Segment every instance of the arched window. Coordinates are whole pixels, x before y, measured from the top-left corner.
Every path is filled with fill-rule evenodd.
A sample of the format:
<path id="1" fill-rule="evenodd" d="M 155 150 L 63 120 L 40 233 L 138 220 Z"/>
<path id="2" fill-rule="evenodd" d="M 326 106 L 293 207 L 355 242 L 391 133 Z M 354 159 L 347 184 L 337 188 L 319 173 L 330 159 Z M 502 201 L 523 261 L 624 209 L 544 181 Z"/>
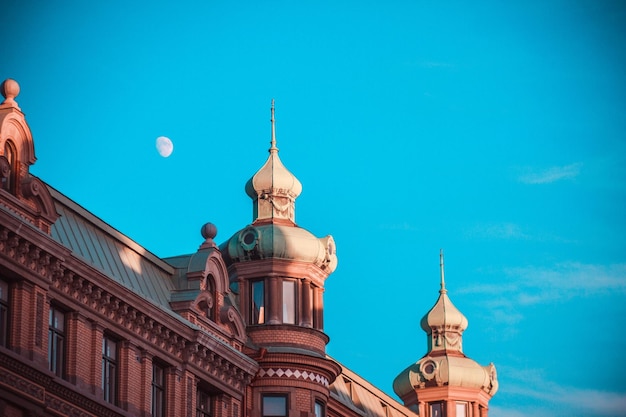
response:
<path id="1" fill-rule="evenodd" d="M 206 276 L 204 288 L 210 297 L 206 297 L 208 298 L 201 308 L 208 319 L 215 320 L 216 297 L 215 290 L 215 277 L 210 273 Z"/>
<path id="2" fill-rule="evenodd" d="M 2 188 L 10 192 L 14 192 L 15 182 L 15 178 L 17 170 L 17 152 L 15 147 L 11 141 L 7 140 L 4 146 L 4 151 L 3 153 L 9 164 L 9 171 L 8 176 L 2 176 Z"/>

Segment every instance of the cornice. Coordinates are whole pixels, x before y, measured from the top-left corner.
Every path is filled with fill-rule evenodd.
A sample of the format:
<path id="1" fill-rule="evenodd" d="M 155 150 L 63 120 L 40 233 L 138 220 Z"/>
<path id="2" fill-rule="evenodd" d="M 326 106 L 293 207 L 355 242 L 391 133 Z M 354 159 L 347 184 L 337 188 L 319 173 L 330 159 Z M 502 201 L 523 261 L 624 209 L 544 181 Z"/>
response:
<path id="1" fill-rule="evenodd" d="M 129 333 L 133 339 L 139 338 L 164 352 L 180 364 L 189 361 L 205 372 L 242 392 L 258 369 L 255 363 L 241 352 L 234 349 L 228 343 L 195 328 L 192 324 L 176 318 L 160 310 L 153 308 L 137 295 L 125 289 L 119 284 L 85 263 L 71 256 L 68 251 L 59 245 L 50 244 L 50 237 L 26 227 L 16 227 L 5 220 L 10 216 L 0 211 L 0 257 L 8 261 L 6 266 L 13 265 L 9 270 L 15 270 L 19 273 L 27 272 L 24 277 L 61 294 L 88 311 L 96 317 L 112 323 L 119 329 Z M 145 311 L 134 307 L 144 305 L 148 307 Z"/>

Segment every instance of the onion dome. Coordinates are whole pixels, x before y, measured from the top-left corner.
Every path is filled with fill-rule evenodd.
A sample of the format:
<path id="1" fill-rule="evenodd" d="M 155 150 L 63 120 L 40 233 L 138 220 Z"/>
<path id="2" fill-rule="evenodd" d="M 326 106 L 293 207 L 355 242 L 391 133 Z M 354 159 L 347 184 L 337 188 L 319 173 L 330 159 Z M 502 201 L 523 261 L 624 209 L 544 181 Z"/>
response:
<path id="1" fill-rule="evenodd" d="M 271 146 L 269 150 L 270 155 L 264 164 L 248 182 L 245 187 L 246 192 L 253 200 L 253 223 L 233 235 L 228 241 L 223 243 L 220 248 L 228 262 L 242 262 L 263 259 L 277 259 L 307 263 L 316 265 L 326 274 L 332 273 L 337 265 L 334 239 L 330 235 L 320 238 L 295 224 L 295 200 L 302 191 L 302 184 L 281 162 L 276 145 L 274 110 L 274 102 L 272 99 L 271 116 Z"/>
<path id="2" fill-rule="evenodd" d="M 272 100 L 271 115 L 271 123 L 272 127 L 270 154 L 265 163 L 247 183 L 244 190 L 253 200 L 253 221 L 257 222 L 268 221 L 272 222 L 276 220 L 281 221 L 295 223 L 295 199 L 301 194 L 302 186 L 299 180 L 284 166 L 279 157 L 276 145 L 274 109 L 274 100 Z"/>
<path id="3" fill-rule="evenodd" d="M 429 335 L 429 351 L 456 351 L 462 354 L 462 334 L 466 329 L 468 325 L 468 320 L 452 303 L 447 294 L 445 284 L 443 262 L 443 250 L 440 254 L 441 287 L 439 298 L 435 304 L 427 314 L 421 319 L 421 327 Z"/>
<path id="4" fill-rule="evenodd" d="M 496 370 L 494 365 L 482 366 L 465 355 L 462 350 L 462 334 L 468 325 L 468 320 L 452 303 L 447 295 L 444 278 L 443 255 L 443 250 L 440 254 L 441 284 L 438 300 L 428 313 L 421 319 L 421 326 L 428 336 L 428 353 L 416 363 L 410 366 L 400 373 L 394 381 L 393 387 L 396 394 L 403 398 L 417 390 L 424 388 L 445 386 L 469 388 L 483 391 L 492 396 L 498 390 L 498 384 Z"/>
<path id="5" fill-rule="evenodd" d="M 262 224 L 260 225 L 251 225 L 238 232 L 222 245 L 221 251 L 232 261 L 241 262 L 263 259 L 279 259 L 314 264 L 329 274 L 335 270 L 337 265 L 337 259 L 334 240 L 330 235 L 322 238 L 318 238 L 307 230 L 299 227 L 270 224 Z"/>
<path id="6" fill-rule="evenodd" d="M 497 371 L 493 362 L 486 366 L 482 366 L 468 357 L 444 356 L 434 357 L 426 356 L 416 363 L 408 367 L 397 376 L 393 383 L 394 392 L 401 398 L 405 398 L 416 392 L 419 399 L 420 391 L 430 388 L 446 386 L 450 388 L 462 388 L 485 392 L 490 397 L 496 393 L 498 389 Z"/>

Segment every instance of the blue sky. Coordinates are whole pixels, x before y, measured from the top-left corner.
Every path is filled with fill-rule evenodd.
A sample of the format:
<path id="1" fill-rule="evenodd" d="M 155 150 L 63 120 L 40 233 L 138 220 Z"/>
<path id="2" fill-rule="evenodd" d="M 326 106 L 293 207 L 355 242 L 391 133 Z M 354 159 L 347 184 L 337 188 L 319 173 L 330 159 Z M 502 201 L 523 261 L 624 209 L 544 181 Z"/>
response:
<path id="1" fill-rule="evenodd" d="M 304 185 L 296 204 L 296 222 L 319 236 L 334 235 L 340 266 L 327 282 L 325 295 L 326 331 L 331 337 L 328 353 L 390 394 L 394 376 L 426 353 L 426 337 L 418 323 L 438 298 L 439 248 L 446 252 L 446 282 L 452 301 L 470 320 L 464 336 L 464 352 L 481 364 L 496 363 L 501 388 L 491 402 L 490 417 L 547 416 L 626 416 L 626 337 L 623 330 L 626 314 L 626 3 L 605 1 L 431 2 L 418 1 L 248 2 L 40 2 L 11 0 L 3 7 L 0 78 L 14 77 L 22 86 L 18 101 L 33 131 L 38 161 L 30 171 L 161 257 L 194 252 L 201 243 L 200 226 L 209 220 L 217 225 L 220 243 L 251 222 L 252 206 L 243 185 L 266 160 L 270 136 L 270 100 L 276 99 L 276 127 L 281 159 Z M 169 158 L 160 157 L 153 146 L 158 136 L 171 137 L 175 150 Z"/>

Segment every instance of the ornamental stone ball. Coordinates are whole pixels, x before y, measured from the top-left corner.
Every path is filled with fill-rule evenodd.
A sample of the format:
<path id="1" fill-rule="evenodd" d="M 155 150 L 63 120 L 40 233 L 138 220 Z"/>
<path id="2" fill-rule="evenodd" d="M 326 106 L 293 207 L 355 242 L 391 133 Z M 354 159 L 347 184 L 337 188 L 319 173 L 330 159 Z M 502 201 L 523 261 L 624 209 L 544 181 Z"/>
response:
<path id="1" fill-rule="evenodd" d="M 0 92 L 5 99 L 3 103 L 11 104 L 15 103 L 15 98 L 19 95 L 20 89 L 19 84 L 15 80 L 8 78 L 0 84 Z"/>
<path id="2" fill-rule="evenodd" d="M 209 223 L 204 224 L 201 229 L 201 234 L 202 236 L 205 240 L 214 239 L 217 234 L 217 228 L 213 223 L 207 222 Z"/>

